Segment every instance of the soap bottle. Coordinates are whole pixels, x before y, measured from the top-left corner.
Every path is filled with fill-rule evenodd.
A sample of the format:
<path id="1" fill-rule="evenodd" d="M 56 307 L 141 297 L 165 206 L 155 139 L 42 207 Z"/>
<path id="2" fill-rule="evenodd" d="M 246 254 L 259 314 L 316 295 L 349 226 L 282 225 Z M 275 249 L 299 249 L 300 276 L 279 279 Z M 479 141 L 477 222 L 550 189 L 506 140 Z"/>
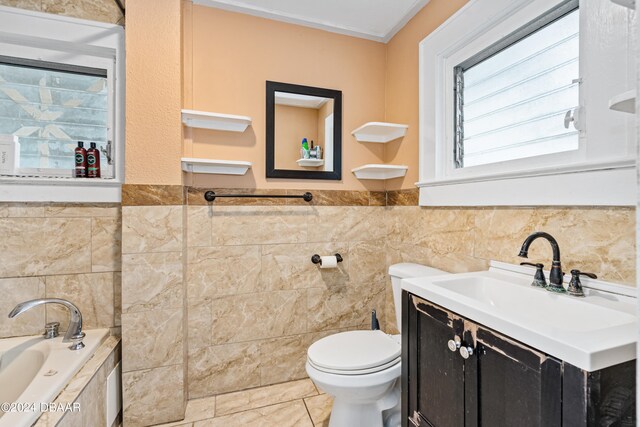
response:
<path id="1" fill-rule="evenodd" d="M 100 173 L 100 153 L 96 146 L 96 142 L 91 142 L 90 147 L 87 151 L 87 178 L 100 178 L 101 174 Z"/>
<path id="2" fill-rule="evenodd" d="M 309 146 L 307 140 L 307 138 L 303 138 L 302 142 L 301 157 L 301 158 L 305 159 L 309 159 Z"/>
<path id="3" fill-rule="evenodd" d="M 75 178 L 83 178 L 87 177 L 87 151 L 84 147 L 84 141 L 78 141 L 78 146 L 76 147 L 74 152 L 75 156 Z"/>

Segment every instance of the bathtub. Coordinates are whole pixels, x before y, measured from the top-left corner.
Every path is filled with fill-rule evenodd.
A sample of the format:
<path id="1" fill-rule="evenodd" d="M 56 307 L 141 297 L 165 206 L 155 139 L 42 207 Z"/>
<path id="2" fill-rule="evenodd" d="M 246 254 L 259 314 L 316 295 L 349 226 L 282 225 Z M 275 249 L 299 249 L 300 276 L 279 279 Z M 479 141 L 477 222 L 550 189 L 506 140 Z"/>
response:
<path id="1" fill-rule="evenodd" d="M 84 349 L 73 351 L 67 348 L 71 343 L 62 343 L 63 333 L 57 338 L 46 340 L 41 336 L 31 336 L 0 339 L 0 427 L 14 427 L 31 426 L 43 412 L 64 410 L 50 405 L 71 379 L 91 357 L 104 339 L 109 335 L 109 330 L 105 329 L 85 330 Z"/>

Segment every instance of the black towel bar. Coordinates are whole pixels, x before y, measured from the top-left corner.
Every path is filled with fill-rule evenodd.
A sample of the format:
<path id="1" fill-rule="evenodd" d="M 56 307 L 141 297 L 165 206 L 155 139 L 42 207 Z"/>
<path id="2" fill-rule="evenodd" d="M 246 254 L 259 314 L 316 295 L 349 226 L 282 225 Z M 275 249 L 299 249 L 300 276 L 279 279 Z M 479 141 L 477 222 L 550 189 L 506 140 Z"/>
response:
<path id="1" fill-rule="evenodd" d="M 213 191 L 207 191 L 204 193 L 204 197 L 207 202 L 213 202 L 217 198 L 283 198 L 302 199 L 307 202 L 310 202 L 313 198 L 312 193 L 306 192 L 301 195 L 271 195 L 249 194 L 217 194 Z"/>

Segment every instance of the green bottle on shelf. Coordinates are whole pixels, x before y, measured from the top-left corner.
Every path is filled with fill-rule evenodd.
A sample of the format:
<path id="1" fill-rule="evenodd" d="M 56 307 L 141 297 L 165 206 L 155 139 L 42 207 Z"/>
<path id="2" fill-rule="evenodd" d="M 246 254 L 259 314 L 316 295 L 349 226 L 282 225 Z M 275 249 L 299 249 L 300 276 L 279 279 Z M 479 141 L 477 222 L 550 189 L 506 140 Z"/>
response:
<path id="1" fill-rule="evenodd" d="M 303 138 L 302 143 L 301 158 L 306 159 L 310 158 L 309 157 L 309 146 L 306 138 Z"/>

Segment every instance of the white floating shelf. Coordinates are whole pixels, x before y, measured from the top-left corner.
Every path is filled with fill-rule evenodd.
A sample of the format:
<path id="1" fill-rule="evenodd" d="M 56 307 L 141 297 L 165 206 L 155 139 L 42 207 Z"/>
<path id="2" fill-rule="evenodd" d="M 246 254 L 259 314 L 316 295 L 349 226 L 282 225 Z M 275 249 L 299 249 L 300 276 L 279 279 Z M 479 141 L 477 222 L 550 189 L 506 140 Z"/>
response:
<path id="1" fill-rule="evenodd" d="M 380 122 L 370 122 L 363 125 L 352 132 L 358 142 L 386 143 L 404 136 L 409 125 Z"/>
<path id="2" fill-rule="evenodd" d="M 351 170 L 358 179 L 383 180 L 397 178 L 405 176 L 409 166 L 399 165 L 369 164 Z"/>
<path id="3" fill-rule="evenodd" d="M 611 110 L 635 114 L 636 90 L 630 90 L 612 98 L 609 102 L 609 107 Z"/>
<path id="4" fill-rule="evenodd" d="M 316 167 L 324 165 L 325 162 L 324 159 L 300 159 L 295 162 L 300 166 L 305 167 Z"/>
<path id="5" fill-rule="evenodd" d="M 183 171 L 193 173 L 213 174 L 234 175 L 245 175 L 252 166 L 252 162 L 244 161 L 214 160 L 197 158 L 182 158 L 181 161 Z"/>
<path id="6" fill-rule="evenodd" d="M 185 126 L 195 128 L 199 128 L 215 130 L 239 132 L 244 132 L 251 123 L 252 121 L 251 117 L 199 111 L 182 109 L 182 121 Z"/>
<path id="7" fill-rule="evenodd" d="M 610 0 L 614 3 L 625 7 L 630 9 L 635 10 L 635 0 Z"/>

